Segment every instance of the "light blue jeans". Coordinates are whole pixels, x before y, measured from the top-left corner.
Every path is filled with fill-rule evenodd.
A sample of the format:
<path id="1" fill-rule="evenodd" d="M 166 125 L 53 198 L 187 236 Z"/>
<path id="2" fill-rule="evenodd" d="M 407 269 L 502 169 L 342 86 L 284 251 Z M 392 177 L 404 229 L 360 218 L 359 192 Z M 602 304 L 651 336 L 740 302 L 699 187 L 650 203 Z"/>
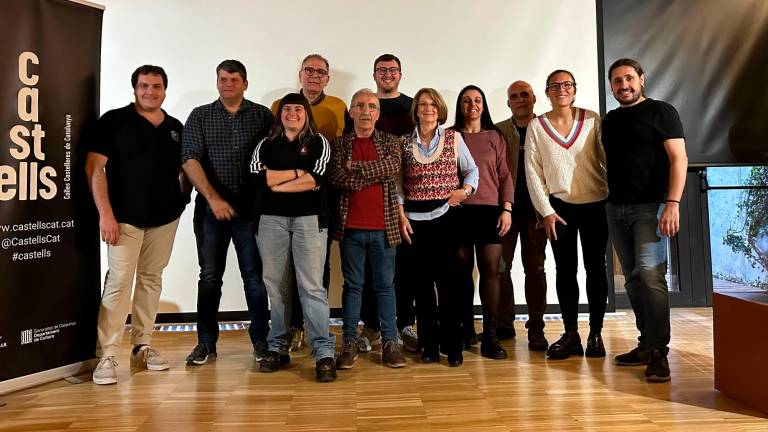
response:
<path id="1" fill-rule="evenodd" d="M 657 349 L 667 353 L 670 339 L 670 312 L 668 286 L 665 277 L 667 270 L 667 239 L 661 236 L 658 227 L 661 204 L 656 203 L 626 205 L 607 204 L 606 211 L 611 241 L 617 253 L 625 279 L 625 289 L 636 317 L 636 324 L 640 334 L 638 347 L 647 350 Z"/>
<path id="2" fill-rule="evenodd" d="M 365 275 L 366 261 L 370 264 L 372 283 L 372 287 L 375 293 L 378 307 L 378 316 L 382 337 L 385 342 L 397 339 L 396 312 L 396 305 L 394 285 L 395 263 L 396 248 L 388 245 L 386 231 L 380 230 L 363 230 L 346 228 L 340 245 L 342 270 L 344 279 L 342 299 L 343 337 L 345 341 L 357 339 L 357 326 L 359 321 Z"/>
<path id="3" fill-rule="evenodd" d="M 305 325 L 313 357 L 317 360 L 328 357 L 334 358 L 335 336 L 330 333 L 329 324 L 330 312 L 327 297 L 328 293 L 323 284 L 323 272 L 326 254 L 327 229 L 320 229 L 317 216 L 287 217 L 283 216 L 261 215 L 256 239 L 263 263 L 263 278 L 270 301 L 271 327 L 267 339 L 269 350 L 287 354 L 291 343 L 290 322 L 291 311 L 292 279 L 291 268 L 295 269 L 298 291 L 305 319 Z M 289 259 L 293 259 L 293 266 L 289 265 Z"/>

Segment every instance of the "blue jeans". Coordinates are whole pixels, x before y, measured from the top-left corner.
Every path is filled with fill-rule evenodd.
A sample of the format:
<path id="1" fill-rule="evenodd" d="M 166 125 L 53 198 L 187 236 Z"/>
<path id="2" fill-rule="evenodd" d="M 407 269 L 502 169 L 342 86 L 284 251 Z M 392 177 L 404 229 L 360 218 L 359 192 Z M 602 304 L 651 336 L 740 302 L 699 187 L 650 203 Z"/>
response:
<path id="1" fill-rule="evenodd" d="M 363 287 L 365 283 L 366 260 L 370 264 L 372 287 L 375 293 L 378 306 L 378 317 L 383 340 L 388 341 L 397 339 L 396 308 L 394 285 L 395 260 L 396 248 L 388 245 L 385 231 L 379 230 L 369 230 L 345 229 L 340 245 L 342 270 L 344 281 L 342 299 L 343 336 L 345 341 L 357 339 L 357 327 L 360 317 Z"/>
<path id="2" fill-rule="evenodd" d="M 661 207 L 658 203 L 627 205 L 609 204 L 606 208 L 611 240 L 619 258 L 625 279 L 625 289 L 635 314 L 637 327 L 640 332 L 639 347 L 650 350 L 659 349 L 666 354 L 670 338 L 670 312 L 668 288 L 665 277 L 667 270 L 667 239 L 661 236 L 658 230 L 658 223 Z"/>
<path id="3" fill-rule="evenodd" d="M 198 288 L 197 311 L 198 342 L 216 344 L 218 337 L 218 313 L 223 283 L 222 279 L 225 269 L 230 239 L 234 245 L 243 284 L 250 322 L 249 335 L 252 343 L 265 340 L 269 329 L 269 315 L 267 295 L 262 277 L 262 264 L 253 234 L 253 221 L 237 218 L 227 221 L 217 220 L 206 203 L 198 200 L 195 207 L 194 226 L 200 270 Z"/>
<path id="4" fill-rule="evenodd" d="M 292 298 L 292 268 L 289 264 L 289 258 L 293 260 L 297 285 L 305 320 L 305 327 L 315 360 L 328 357 L 334 358 L 335 338 L 329 327 L 330 311 L 327 298 L 329 294 L 323 285 L 323 275 L 326 252 L 327 230 L 319 228 L 318 216 L 287 217 L 283 216 L 261 215 L 256 239 L 263 261 L 263 277 L 270 300 L 272 324 L 267 339 L 269 350 L 287 354 L 291 343 L 290 322 Z"/>

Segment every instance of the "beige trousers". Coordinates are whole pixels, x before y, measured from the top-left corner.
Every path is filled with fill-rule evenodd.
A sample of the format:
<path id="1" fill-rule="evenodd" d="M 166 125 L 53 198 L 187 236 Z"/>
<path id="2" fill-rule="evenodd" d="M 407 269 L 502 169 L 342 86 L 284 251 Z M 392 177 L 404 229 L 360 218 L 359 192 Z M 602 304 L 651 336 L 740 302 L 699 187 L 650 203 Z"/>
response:
<path id="1" fill-rule="evenodd" d="M 140 228 L 127 224 L 119 224 L 120 236 L 117 244 L 108 246 L 108 270 L 105 280 L 98 319 L 96 355 L 100 357 L 117 356 L 124 327 L 129 310 L 132 316 L 131 342 L 135 345 L 150 343 L 162 287 L 161 280 L 163 271 L 169 262 L 179 218 L 168 224 L 151 228 Z M 131 303 L 131 290 L 135 274 L 136 281 Z"/>

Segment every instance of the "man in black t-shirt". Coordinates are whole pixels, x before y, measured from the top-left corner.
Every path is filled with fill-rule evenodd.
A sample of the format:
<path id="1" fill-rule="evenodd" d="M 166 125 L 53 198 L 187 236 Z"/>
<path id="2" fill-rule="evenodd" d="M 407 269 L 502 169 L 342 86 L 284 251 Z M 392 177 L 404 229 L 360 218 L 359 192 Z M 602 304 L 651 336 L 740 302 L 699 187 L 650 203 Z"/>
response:
<path id="1" fill-rule="evenodd" d="M 182 190 L 180 162 L 182 123 L 161 110 L 168 78 L 163 69 L 157 66 L 146 65 L 138 68 L 131 77 L 136 102 L 127 106 L 107 112 L 98 121 L 95 136 L 87 156 L 86 171 L 92 194 L 98 210 L 101 238 L 107 245 L 108 269 L 98 317 L 97 354 L 100 360 L 93 374 L 95 384 L 112 384 L 117 382 L 115 357 L 118 353 L 124 325 L 129 311 L 132 315 L 131 341 L 134 346 L 130 356 L 132 366 L 155 370 L 166 370 L 170 366 L 150 345 L 161 289 L 161 275 L 169 260 L 179 219 L 189 198 Z M 135 275 L 136 281 L 131 305 L 131 284 Z"/>
<path id="2" fill-rule="evenodd" d="M 602 141 L 605 149 L 608 181 L 610 192 L 606 209 L 612 243 L 620 261 L 627 294 L 636 316 L 636 323 L 640 333 L 638 346 L 629 352 L 615 357 L 616 364 L 625 366 L 646 365 L 645 376 L 650 382 L 665 382 L 671 380 L 667 358 L 670 335 L 670 315 L 668 289 L 666 280 L 667 264 L 667 239 L 677 234 L 680 225 L 679 206 L 685 183 L 687 164 L 683 128 L 676 109 L 668 103 L 647 98 L 643 91 L 645 77 L 639 62 L 624 58 L 612 63 L 608 75 L 614 97 L 621 106 L 607 113 L 602 126 Z"/>
<path id="3" fill-rule="evenodd" d="M 376 94 L 380 102 L 380 117 L 376 124 L 376 129 L 400 137 L 413 131 L 414 126 L 410 112 L 413 100 L 412 98 L 399 92 L 399 84 L 402 77 L 401 63 L 398 57 L 391 54 L 383 54 L 374 61 L 374 68 L 373 77 L 376 83 Z"/>
<path id="4" fill-rule="evenodd" d="M 507 103 L 512 113 L 510 118 L 496 124 L 508 143 L 507 154 L 509 169 L 514 181 L 515 191 L 511 229 L 502 240 L 502 254 L 499 270 L 501 292 L 499 325 L 498 334 L 500 338 L 515 338 L 514 322 L 515 316 L 514 292 L 510 272 L 519 235 L 521 246 L 521 259 L 525 275 L 525 296 L 529 317 L 525 325 L 528 331 L 529 349 L 535 351 L 547 351 L 548 343 L 544 335 L 544 322 L 543 318 L 547 305 L 546 296 L 547 284 L 544 264 L 547 239 L 544 229 L 537 226 L 537 215 L 532 203 L 527 187 L 524 164 L 525 141 L 528 124 L 536 117 L 533 111 L 536 99 L 530 84 L 524 81 L 514 81 L 507 89 L 508 99 Z"/>
<path id="5" fill-rule="evenodd" d="M 399 92 L 399 84 L 402 77 L 401 60 L 393 54 L 382 54 L 374 60 L 373 78 L 376 83 L 376 94 L 380 104 L 379 117 L 375 125 L 376 129 L 399 137 L 414 131 L 414 126 L 410 112 L 413 98 Z M 407 259 L 402 246 L 398 245 L 396 251 L 395 282 L 397 327 L 403 341 L 404 350 L 415 352 L 418 347 L 418 339 L 414 329 L 415 319 L 414 296 L 408 280 Z M 370 268 L 366 264 L 366 275 L 360 316 L 364 324 L 364 328 L 358 344 L 361 351 L 369 351 L 372 345 L 381 344 L 377 301 L 372 285 Z"/>

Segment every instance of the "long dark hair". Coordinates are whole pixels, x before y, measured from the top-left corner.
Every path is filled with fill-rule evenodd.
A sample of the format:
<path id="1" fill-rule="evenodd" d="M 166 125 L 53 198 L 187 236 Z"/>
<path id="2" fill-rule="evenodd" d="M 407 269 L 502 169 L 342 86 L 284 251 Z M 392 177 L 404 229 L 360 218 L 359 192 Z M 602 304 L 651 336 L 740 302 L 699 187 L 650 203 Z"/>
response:
<path id="1" fill-rule="evenodd" d="M 481 126 L 483 130 L 498 130 L 493 121 L 490 115 L 487 99 L 485 93 L 478 87 L 474 85 L 466 85 L 460 92 L 457 98 L 454 125 L 450 128 L 459 132 L 465 127 L 465 118 L 461 108 L 461 103 L 464 93 L 470 90 L 474 90 L 480 93 L 482 99 L 483 111 L 480 118 Z"/>
<path id="2" fill-rule="evenodd" d="M 288 93 L 281 99 L 277 109 L 274 122 L 270 130 L 268 138 L 272 141 L 279 139 L 284 135 L 284 128 L 282 122 L 282 118 L 281 114 L 284 106 L 290 104 L 295 104 L 303 106 L 306 114 L 305 123 L 297 137 L 300 143 L 303 143 L 304 139 L 309 138 L 315 135 L 317 129 L 312 114 L 310 105 L 305 96 L 299 93 Z"/>

